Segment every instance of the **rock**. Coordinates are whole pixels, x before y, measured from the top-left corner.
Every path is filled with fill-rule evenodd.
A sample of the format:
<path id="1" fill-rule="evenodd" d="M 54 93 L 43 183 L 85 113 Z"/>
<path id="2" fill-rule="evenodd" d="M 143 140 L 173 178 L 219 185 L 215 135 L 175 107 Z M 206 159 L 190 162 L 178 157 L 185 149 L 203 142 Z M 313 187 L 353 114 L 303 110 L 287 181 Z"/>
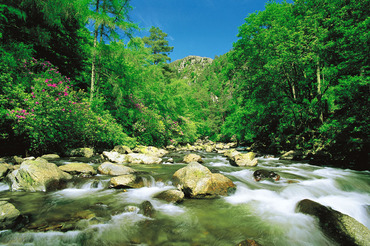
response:
<path id="1" fill-rule="evenodd" d="M 247 166 L 252 167 L 257 166 L 258 162 L 258 161 L 255 157 L 256 154 L 252 152 L 251 152 L 244 154 L 240 153 L 232 156 L 229 160 L 231 165 L 243 167 Z"/>
<path id="2" fill-rule="evenodd" d="M 137 212 L 141 209 L 135 206 L 129 206 L 131 205 L 127 206 L 126 206 L 124 210 L 126 212 Z"/>
<path id="3" fill-rule="evenodd" d="M 43 155 L 40 157 L 46 160 L 52 160 L 59 159 L 60 157 L 59 155 L 55 154 L 47 154 Z"/>
<path id="4" fill-rule="evenodd" d="M 151 146 L 142 146 L 140 145 L 135 148 L 134 148 L 133 152 L 138 153 L 149 155 L 151 155 L 157 157 L 162 157 L 167 154 L 168 154 L 168 151 L 163 149 L 159 149 L 155 147 Z"/>
<path id="5" fill-rule="evenodd" d="M 236 148 L 237 146 L 237 142 L 229 142 L 231 143 L 227 143 L 227 146 L 230 148 Z"/>
<path id="6" fill-rule="evenodd" d="M 370 239 L 370 230 L 365 226 L 353 218 L 345 214 L 339 212 L 330 208 L 308 199 L 304 199 L 299 202 L 296 207 L 296 211 L 316 217 L 318 220 L 321 228 L 325 234 L 334 240 L 340 245 L 358 245 L 362 246 L 369 245 Z"/>
<path id="7" fill-rule="evenodd" d="M 121 154 L 115 151 L 109 151 L 111 152 L 105 151 L 103 153 L 104 158 L 110 161 L 110 162 L 121 163 L 127 163 L 126 156 L 125 154 Z"/>
<path id="8" fill-rule="evenodd" d="M 153 155 L 147 154 L 132 153 L 126 155 L 127 161 L 128 163 L 137 164 L 160 164 L 162 161 L 162 159 L 158 157 Z"/>
<path id="9" fill-rule="evenodd" d="M 142 179 L 137 177 L 136 175 L 130 174 L 125 174 L 127 175 L 123 175 L 111 178 L 109 186 L 111 188 L 139 188 L 144 187 L 144 185 Z"/>
<path id="10" fill-rule="evenodd" d="M 224 147 L 225 147 L 223 143 L 217 143 L 215 147 L 217 149 L 224 149 Z"/>
<path id="11" fill-rule="evenodd" d="M 236 187 L 234 183 L 229 179 L 221 174 L 214 174 L 206 167 L 196 162 L 192 162 L 187 166 L 176 171 L 173 176 L 173 181 L 175 185 L 179 188 L 179 190 L 183 191 L 186 197 L 195 198 L 215 198 L 215 197 L 227 195 L 232 192 L 235 191 Z"/>
<path id="12" fill-rule="evenodd" d="M 129 167 L 125 166 L 121 164 L 114 164 L 109 162 L 105 162 L 98 167 L 98 171 L 102 174 L 106 175 L 117 176 L 135 173 L 136 171 L 133 169 Z"/>
<path id="13" fill-rule="evenodd" d="M 174 145 L 170 145 L 165 147 L 167 148 L 165 149 L 172 151 L 176 150 L 176 147 Z"/>
<path id="14" fill-rule="evenodd" d="M 215 146 L 213 145 L 206 145 L 205 148 L 206 152 L 208 152 L 209 153 L 214 151 L 215 150 Z"/>
<path id="15" fill-rule="evenodd" d="M 27 191 L 46 191 L 52 189 L 58 188 L 66 183 L 66 181 L 73 177 L 69 174 L 64 172 L 55 165 L 42 158 L 38 158 L 35 160 L 24 161 L 21 165 L 19 169 L 14 171 L 7 175 L 7 181 L 10 183 L 12 191 L 16 191 L 20 190 Z"/>
<path id="16" fill-rule="evenodd" d="M 224 156 L 230 159 L 234 156 L 238 154 L 242 154 L 235 149 L 229 149 L 227 150 L 223 153 Z"/>
<path id="17" fill-rule="evenodd" d="M 279 175 L 272 171 L 265 170 L 259 169 L 261 170 L 256 170 L 253 174 L 254 179 L 257 181 L 259 181 L 263 179 L 271 179 L 275 181 L 281 180 L 280 179 L 280 175 Z"/>
<path id="18" fill-rule="evenodd" d="M 25 160 L 22 158 L 17 156 L 13 156 L 14 163 L 16 164 L 20 164 Z"/>
<path id="19" fill-rule="evenodd" d="M 14 205 L 6 201 L 0 201 L 0 230 L 9 229 L 11 229 L 16 223 L 20 215 L 20 211 L 17 209 L 16 209 Z"/>
<path id="20" fill-rule="evenodd" d="M 155 198 L 166 201 L 170 203 L 178 203 L 182 202 L 184 198 L 184 194 L 182 191 L 176 190 L 167 190 L 160 193 L 153 197 Z"/>
<path id="21" fill-rule="evenodd" d="M 292 151 L 289 151 L 283 154 L 279 159 L 282 160 L 302 160 L 303 158 L 303 153 L 300 151 L 296 151 L 290 150 Z"/>
<path id="22" fill-rule="evenodd" d="M 237 246 L 261 246 L 259 243 L 254 240 L 245 240 L 241 242 L 236 245 Z"/>
<path id="23" fill-rule="evenodd" d="M 68 153 L 70 157 L 71 156 L 75 157 L 79 157 L 92 158 L 90 157 L 94 156 L 94 149 L 92 148 L 88 148 L 84 147 L 86 148 L 77 148 L 72 150 Z"/>
<path id="24" fill-rule="evenodd" d="M 156 212 L 152 204 L 148 201 L 144 201 L 140 206 L 141 208 L 141 212 L 142 210 L 143 215 L 151 218 L 155 217 Z"/>
<path id="25" fill-rule="evenodd" d="M 114 147 L 113 151 L 117 152 L 121 154 L 127 154 L 132 153 L 132 151 L 129 147 L 122 145 L 118 145 Z"/>
<path id="26" fill-rule="evenodd" d="M 62 171 L 66 172 L 72 175 L 91 176 L 96 175 L 97 173 L 95 169 L 91 166 L 89 164 L 83 163 L 70 163 L 59 167 Z"/>
<path id="27" fill-rule="evenodd" d="M 1 180 L 6 177 L 6 176 L 8 173 L 9 172 L 12 170 L 13 170 L 13 166 L 9 164 L 3 163 L 1 163 L 0 166 L 0 180 Z"/>
<path id="28" fill-rule="evenodd" d="M 189 163 L 194 162 L 203 163 L 203 161 L 201 157 L 202 156 L 200 156 L 196 154 L 189 154 L 185 156 L 183 160 L 185 163 Z"/>

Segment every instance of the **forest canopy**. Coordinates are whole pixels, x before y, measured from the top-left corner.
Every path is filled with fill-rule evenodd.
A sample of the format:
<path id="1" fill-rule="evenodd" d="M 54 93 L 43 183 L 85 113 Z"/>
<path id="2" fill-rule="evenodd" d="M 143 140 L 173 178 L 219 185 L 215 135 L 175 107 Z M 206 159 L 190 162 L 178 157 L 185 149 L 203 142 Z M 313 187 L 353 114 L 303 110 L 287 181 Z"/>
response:
<path id="1" fill-rule="evenodd" d="M 308 159 L 331 160 L 335 165 L 360 167 L 368 162 L 369 136 L 369 103 L 370 1 L 322 0 L 296 0 L 292 3 L 269 2 L 263 11 L 247 14 L 232 50 L 197 69 L 195 64 L 187 64 L 186 69 L 179 69 L 178 63 L 170 63 L 170 54 L 175 47 L 169 46 L 166 33 L 156 27 L 150 28 L 150 36 L 142 38 L 132 35 L 139 25 L 130 21 L 130 0 L 10 0 L 0 2 L 0 146 L 3 154 L 38 154 L 50 152 L 62 153 L 71 148 L 86 146 L 107 149 L 119 144 L 133 146 L 140 144 L 159 146 L 187 144 L 206 137 L 216 141 L 237 141 L 240 145 L 252 147 L 257 152 L 277 154 L 290 150 L 303 151 Z"/>

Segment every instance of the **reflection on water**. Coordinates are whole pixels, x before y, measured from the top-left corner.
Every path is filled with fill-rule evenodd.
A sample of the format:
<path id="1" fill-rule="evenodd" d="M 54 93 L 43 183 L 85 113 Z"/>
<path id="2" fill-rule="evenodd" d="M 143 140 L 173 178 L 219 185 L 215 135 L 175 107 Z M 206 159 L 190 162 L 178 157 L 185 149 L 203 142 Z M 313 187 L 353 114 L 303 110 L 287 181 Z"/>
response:
<path id="1" fill-rule="evenodd" d="M 370 228 L 370 213 L 369 209 L 370 199 L 370 173 L 315 166 L 304 163 L 281 161 L 275 158 L 260 158 L 258 167 L 246 168 L 230 166 L 225 157 L 217 154 L 200 152 L 206 165 L 213 171 L 220 172 L 234 181 L 237 186 L 236 192 L 230 196 L 212 200 L 202 199 L 188 199 L 178 205 L 168 203 L 154 198 L 157 193 L 175 188 L 170 181 L 173 173 L 185 165 L 180 161 L 184 154 L 173 154 L 174 164 L 168 163 L 164 165 L 136 165 L 132 168 L 151 174 L 144 179 L 145 187 L 137 189 L 116 190 L 107 188 L 110 177 L 102 175 L 89 179 L 76 179 L 65 190 L 43 193 L 10 192 L 6 183 L 0 183 L 0 199 L 7 198 L 24 214 L 29 216 L 30 223 L 18 232 L 0 231 L 0 243 L 11 245 L 221 245 L 234 245 L 246 239 L 253 239 L 264 245 L 336 245 L 320 232 L 314 218 L 295 212 L 295 205 L 302 199 L 310 199 L 349 215 Z M 267 180 L 255 183 L 252 173 L 259 168 L 271 170 L 281 175 L 281 180 L 274 182 Z M 150 201 L 157 213 L 152 219 L 142 214 L 139 205 L 145 201 Z"/>

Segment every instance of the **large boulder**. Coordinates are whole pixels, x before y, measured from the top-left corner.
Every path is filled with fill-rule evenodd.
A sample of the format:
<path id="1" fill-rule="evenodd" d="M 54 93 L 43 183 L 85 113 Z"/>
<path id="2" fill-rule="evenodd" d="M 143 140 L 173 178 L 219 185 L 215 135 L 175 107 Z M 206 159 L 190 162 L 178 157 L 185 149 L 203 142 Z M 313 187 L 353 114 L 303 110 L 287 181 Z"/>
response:
<path id="1" fill-rule="evenodd" d="M 252 152 L 249 152 L 244 154 L 241 153 L 234 155 L 233 154 L 231 158 L 229 158 L 230 164 L 235 166 L 246 167 L 246 166 L 251 167 L 257 166 L 258 162 L 259 161 L 255 158 L 256 154 Z"/>
<path id="2" fill-rule="evenodd" d="M 138 153 L 155 156 L 156 157 L 162 157 L 167 154 L 168 154 L 168 151 L 164 149 L 159 149 L 155 147 L 151 146 L 143 146 L 139 145 L 133 149 L 133 152 Z"/>
<path id="3" fill-rule="evenodd" d="M 20 211 L 19 210 L 15 208 L 15 206 L 7 201 L 0 201 L 0 230 L 7 229 L 11 229 L 16 223 L 16 222 L 20 215 Z"/>
<path id="4" fill-rule="evenodd" d="M 136 171 L 133 169 L 129 167 L 125 166 L 121 164 L 116 164 L 108 162 L 105 162 L 98 167 L 98 171 L 102 174 L 106 175 L 117 176 L 135 173 Z"/>
<path id="5" fill-rule="evenodd" d="M 84 163 L 71 163 L 64 165 L 58 167 L 63 171 L 66 172 L 72 175 L 77 175 L 86 177 L 87 176 L 92 176 L 97 174 L 97 172 L 91 165 Z"/>
<path id="6" fill-rule="evenodd" d="M 184 198 L 184 194 L 182 191 L 176 190 L 167 190 L 160 193 L 153 197 L 155 198 L 166 201 L 170 203 L 178 203 L 182 202 Z"/>
<path id="7" fill-rule="evenodd" d="M 324 233 L 331 238 L 336 241 L 340 245 L 357 245 L 362 246 L 369 245 L 370 239 L 370 230 L 365 226 L 353 218 L 345 214 L 339 212 L 330 208 L 308 199 L 304 199 L 297 204 L 296 211 L 309 215 L 311 215 L 317 218 L 320 226 Z"/>
<path id="8" fill-rule="evenodd" d="M 203 163 L 203 161 L 201 157 L 202 156 L 200 156 L 196 154 L 189 154 L 185 156 L 183 160 L 185 163 L 189 163 L 194 162 Z"/>
<path id="9" fill-rule="evenodd" d="M 77 148 L 72 150 L 67 154 L 70 156 L 76 157 L 80 157 L 91 158 L 93 155 L 94 157 L 94 150 L 93 148 L 89 148 L 85 147 L 86 148 Z"/>
<path id="10" fill-rule="evenodd" d="M 55 165 L 42 158 L 38 158 L 35 160 L 31 160 L 25 161 L 21 164 L 19 169 L 14 171 L 7 175 L 7 181 L 10 183 L 12 191 L 16 191 L 20 190 L 27 191 L 45 191 L 58 188 L 66 183 L 66 181 L 73 177 L 69 174 L 64 172 Z"/>
<path id="11" fill-rule="evenodd" d="M 110 188 L 139 188 L 144 187 L 144 185 L 143 180 L 135 175 L 131 174 L 128 174 L 124 175 L 118 176 L 111 178 L 109 185 Z"/>
<path id="12" fill-rule="evenodd" d="M 137 164 L 160 164 L 162 161 L 162 159 L 156 156 L 149 154 L 132 153 L 126 155 L 127 161 L 128 163 Z"/>
<path id="13" fill-rule="evenodd" d="M 102 154 L 105 159 L 111 161 L 109 162 L 122 163 L 127 163 L 126 156 L 125 154 L 121 154 L 115 151 L 109 151 L 111 152 L 105 151 Z"/>
<path id="14" fill-rule="evenodd" d="M 234 183 L 229 179 L 221 174 L 214 174 L 206 167 L 196 162 L 192 162 L 187 166 L 176 171 L 173 176 L 173 180 L 178 189 L 184 192 L 185 196 L 191 198 L 214 198 L 219 196 L 223 196 L 227 195 L 232 192 L 235 191 L 236 187 Z"/>

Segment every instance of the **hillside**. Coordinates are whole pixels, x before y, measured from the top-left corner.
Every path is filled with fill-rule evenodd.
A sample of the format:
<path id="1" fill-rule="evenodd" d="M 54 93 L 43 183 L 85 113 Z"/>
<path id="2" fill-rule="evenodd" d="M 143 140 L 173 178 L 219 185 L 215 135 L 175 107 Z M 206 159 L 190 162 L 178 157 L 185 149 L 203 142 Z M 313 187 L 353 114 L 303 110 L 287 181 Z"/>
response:
<path id="1" fill-rule="evenodd" d="M 171 63 L 170 62 L 170 67 L 175 71 L 176 71 L 178 79 L 179 78 L 190 79 L 190 81 L 195 82 L 196 82 L 199 76 L 205 69 L 208 66 L 213 62 L 213 59 L 205 57 L 195 56 L 188 56 L 184 58 L 177 60 Z"/>

